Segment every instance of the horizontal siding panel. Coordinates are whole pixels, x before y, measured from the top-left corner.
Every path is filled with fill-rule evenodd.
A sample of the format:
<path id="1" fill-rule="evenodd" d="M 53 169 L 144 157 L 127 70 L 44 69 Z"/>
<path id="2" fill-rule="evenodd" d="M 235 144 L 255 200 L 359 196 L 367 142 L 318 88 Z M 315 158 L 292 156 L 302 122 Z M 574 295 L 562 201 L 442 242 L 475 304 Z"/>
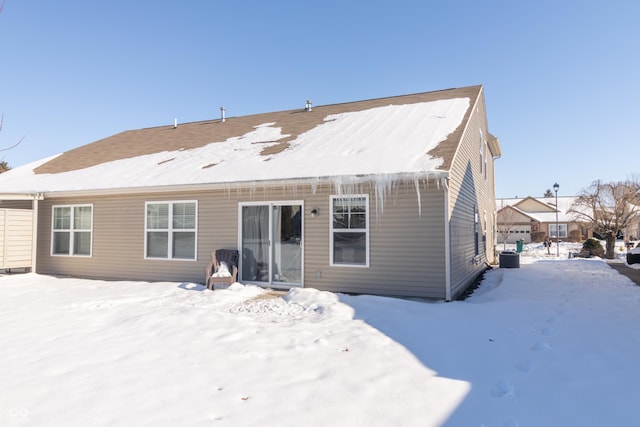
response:
<path id="1" fill-rule="evenodd" d="M 15 226 L 13 222 L 11 222 L 11 218 L 7 220 L 10 221 L 9 231 L 11 236 L 25 236 L 29 235 L 30 236 L 32 232 L 32 228 L 30 224 L 21 223 L 16 225 Z"/>
<path id="2" fill-rule="evenodd" d="M 10 224 L 11 231 L 19 231 L 23 232 L 32 230 L 32 218 L 30 217 L 26 219 L 20 218 L 14 218 L 10 217 L 6 219 Z"/>
<path id="3" fill-rule="evenodd" d="M 21 260 L 23 259 L 15 261 L 7 260 L 7 261 L 2 267 L 3 269 L 24 268 L 31 268 L 31 264 L 30 260 Z"/>
<path id="4" fill-rule="evenodd" d="M 28 267 L 31 262 L 31 251 L 12 251 L 9 255 L 5 257 L 7 265 L 17 266 L 19 263 L 21 267 Z"/>
<path id="5" fill-rule="evenodd" d="M 32 251 L 31 248 L 31 242 L 25 242 L 19 241 L 21 242 L 13 242 L 6 245 L 6 247 L 9 253 L 8 255 L 14 255 L 18 253 L 27 253 L 30 255 Z"/>
<path id="6" fill-rule="evenodd" d="M 9 239 L 13 238 L 24 239 L 24 236 L 31 236 L 32 231 L 32 227 L 24 225 L 14 226 L 11 219 L 7 218 L 6 221 L 6 225 L 2 225 L 3 229 Z"/>

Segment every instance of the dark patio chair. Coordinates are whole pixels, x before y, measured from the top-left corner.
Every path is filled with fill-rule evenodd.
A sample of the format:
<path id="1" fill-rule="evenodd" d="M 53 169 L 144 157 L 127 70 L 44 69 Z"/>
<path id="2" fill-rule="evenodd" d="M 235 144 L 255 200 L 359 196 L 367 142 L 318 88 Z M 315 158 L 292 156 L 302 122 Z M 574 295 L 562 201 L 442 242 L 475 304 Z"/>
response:
<path id="1" fill-rule="evenodd" d="M 206 279 L 205 284 L 207 288 L 212 290 L 216 288 L 216 285 L 223 285 L 225 288 L 237 281 L 238 266 L 239 254 L 237 250 L 233 249 L 218 249 L 211 253 L 211 262 L 207 265 L 206 272 Z"/>

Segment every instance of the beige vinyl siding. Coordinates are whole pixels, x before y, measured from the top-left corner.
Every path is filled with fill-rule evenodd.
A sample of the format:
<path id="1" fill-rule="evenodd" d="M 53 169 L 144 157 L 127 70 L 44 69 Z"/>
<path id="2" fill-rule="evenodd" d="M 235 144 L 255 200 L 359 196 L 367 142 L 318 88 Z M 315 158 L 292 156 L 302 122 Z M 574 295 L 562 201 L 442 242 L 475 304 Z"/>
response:
<path id="1" fill-rule="evenodd" d="M 38 257 L 38 273 L 55 274 L 94 278 L 157 281 L 184 281 L 200 283 L 204 281 L 205 266 L 209 262 L 212 250 L 224 247 L 237 248 L 237 203 L 229 198 L 224 191 L 214 193 L 190 192 L 137 195 L 45 199 L 40 205 Z M 145 231 L 144 227 L 145 211 L 145 202 L 182 201 L 198 200 L 197 260 L 171 260 L 145 259 L 144 248 Z M 51 256 L 51 221 L 52 207 L 54 205 L 75 204 L 93 204 L 93 224 L 92 257 Z"/>
<path id="2" fill-rule="evenodd" d="M 0 268 L 4 269 L 17 268 L 30 268 L 32 264 L 33 224 L 33 211 L 25 209 L 0 209 Z"/>
<path id="3" fill-rule="evenodd" d="M 375 191 L 372 185 L 363 185 L 353 190 L 354 194 L 369 193 L 370 225 L 370 267 L 330 266 L 330 227 L 331 215 L 330 196 L 337 194 L 332 185 L 320 185 L 314 191 L 307 186 L 293 187 L 279 187 L 256 191 L 248 198 L 244 195 L 237 201 L 304 201 L 303 233 L 304 253 L 304 286 L 328 291 L 339 292 L 436 298 L 442 299 L 445 295 L 444 248 L 444 208 L 442 191 L 433 181 L 426 187 L 421 185 L 421 216 L 414 182 L 397 184 L 382 205 L 378 204 Z M 309 212 L 314 208 L 319 208 L 319 215 L 311 217 Z M 230 195 L 237 197 L 233 190 Z"/>
<path id="4" fill-rule="evenodd" d="M 370 268 L 330 266 L 329 242 L 330 196 L 336 194 L 332 185 L 320 185 L 313 188 L 307 185 L 277 186 L 265 188 L 215 190 L 144 195 L 56 198 L 40 202 L 38 265 L 38 273 L 109 279 L 123 279 L 157 281 L 203 282 L 205 265 L 209 262 L 212 251 L 218 248 L 238 248 L 238 204 L 244 202 L 303 201 L 304 286 L 331 291 L 444 298 L 444 199 L 442 189 L 432 182 L 421 187 L 421 216 L 415 186 L 412 182 L 397 184 L 382 206 L 378 205 L 373 186 L 362 186 L 370 195 Z M 192 200 L 198 201 L 197 261 L 144 259 L 144 230 L 145 202 Z M 91 257 L 51 256 L 51 221 L 52 205 L 93 204 L 93 237 Z M 314 207 L 319 209 L 319 215 L 312 218 L 309 213 Z"/>
<path id="5" fill-rule="evenodd" d="M 414 183 L 401 183 L 386 199 L 383 206 L 377 206 L 375 191 L 369 191 L 370 215 L 370 264 L 369 268 L 340 266 L 330 266 L 330 248 L 329 221 L 331 221 L 330 194 L 335 194 L 329 189 L 325 189 L 306 199 L 305 226 L 305 286 L 336 292 L 363 293 L 386 295 L 444 298 L 445 282 L 444 259 L 444 208 L 442 191 L 432 181 L 429 188 L 421 188 L 422 214 L 420 211 Z M 321 214 L 313 219 L 306 214 L 313 207 L 319 207 Z"/>
<path id="6" fill-rule="evenodd" d="M 494 162 L 490 150 L 487 154 L 486 179 L 480 168 L 480 129 L 486 140 L 490 137 L 487 126 L 485 111 L 484 97 L 482 95 L 474 107 L 453 162 L 450 173 L 449 190 L 451 245 L 451 299 L 455 298 L 465 290 L 471 282 L 481 274 L 487 267 L 486 263 L 494 263 L 495 227 Z M 477 209 L 480 230 L 479 237 L 479 256 L 475 256 L 474 229 L 474 213 Z M 484 150 L 489 150 L 485 145 Z"/>

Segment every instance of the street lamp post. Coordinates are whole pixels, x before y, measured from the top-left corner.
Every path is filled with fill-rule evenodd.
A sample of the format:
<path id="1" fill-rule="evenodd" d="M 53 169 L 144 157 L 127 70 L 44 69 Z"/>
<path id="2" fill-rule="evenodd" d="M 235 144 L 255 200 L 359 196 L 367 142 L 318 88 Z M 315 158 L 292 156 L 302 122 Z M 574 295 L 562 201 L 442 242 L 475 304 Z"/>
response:
<path id="1" fill-rule="evenodd" d="M 556 182 L 553 186 L 555 193 L 556 216 L 556 237 L 557 257 L 559 258 L 559 232 L 558 211 L 558 194 L 559 186 Z"/>

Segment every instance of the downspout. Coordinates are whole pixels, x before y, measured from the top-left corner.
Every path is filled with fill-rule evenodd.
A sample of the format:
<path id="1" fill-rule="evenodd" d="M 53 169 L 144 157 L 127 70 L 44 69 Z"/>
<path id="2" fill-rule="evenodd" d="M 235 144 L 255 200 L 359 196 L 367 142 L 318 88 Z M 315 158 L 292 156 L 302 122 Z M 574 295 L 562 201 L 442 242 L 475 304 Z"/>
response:
<path id="1" fill-rule="evenodd" d="M 33 212 L 32 229 L 32 244 L 31 267 L 31 272 L 36 274 L 37 248 L 38 226 L 38 215 L 39 211 L 38 206 L 38 201 L 44 199 L 43 194 L 34 194 L 33 197 L 32 207 Z"/>
<path id="2" fill-rule="evenodd" d="M 451 301 L 452 292 L 451 285 L 451 255 L 450 232 L 449 209 L 449 200 L 448 177 L 442 177 L 441 180 L 444 198 L 444 215 L 445 247 L 445 298 L 447 302 Z"/>

